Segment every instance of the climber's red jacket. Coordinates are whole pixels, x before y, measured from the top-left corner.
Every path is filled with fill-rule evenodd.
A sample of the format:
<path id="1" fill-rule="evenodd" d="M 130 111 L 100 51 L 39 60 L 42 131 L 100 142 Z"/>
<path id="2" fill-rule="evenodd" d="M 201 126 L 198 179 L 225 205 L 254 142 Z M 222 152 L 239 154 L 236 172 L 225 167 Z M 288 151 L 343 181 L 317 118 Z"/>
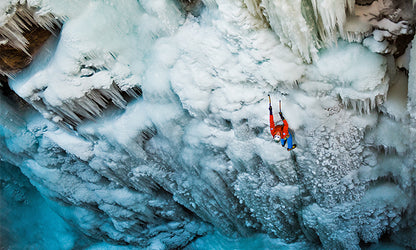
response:
<path id="1" fill-rule="evenodd" d="M 285 118 L 281 115 L 283 123 L 283 125 L 277 125 L 275 126 L 273 115 L 274 114 L 270 114 L 270 130 L 273 137 L 278 133 L 280 133 L 281 140 L 282 139 L 286 139 L 289 137 L 289 133 L 288 129 L 289 127 L 287 122 Z"/>

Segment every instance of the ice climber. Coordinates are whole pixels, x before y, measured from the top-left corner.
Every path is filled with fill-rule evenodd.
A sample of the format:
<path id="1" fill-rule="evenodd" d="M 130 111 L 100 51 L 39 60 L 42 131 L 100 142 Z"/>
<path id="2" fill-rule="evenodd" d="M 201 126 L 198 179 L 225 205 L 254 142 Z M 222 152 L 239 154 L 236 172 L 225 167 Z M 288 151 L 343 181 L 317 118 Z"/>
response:
<path id="1" fill-rule="evenodd" d="M 293 144 L 292 138 L 292 134 L 289 132 L 289 128 L 288 124 L 281 111 L 279 111 L 279 114 L 281 119 L 283 123 L 283 125 L 275 125 L 274 120 L 271 103 L 269 100 L 270 121 L 270 130 L 274 140 L 281 143 L 282 147 L 285 147 L 286 142 L 287 144 L 287 150 L 290 151 L 295 148 L 296 148 L 296 144 Z"/>

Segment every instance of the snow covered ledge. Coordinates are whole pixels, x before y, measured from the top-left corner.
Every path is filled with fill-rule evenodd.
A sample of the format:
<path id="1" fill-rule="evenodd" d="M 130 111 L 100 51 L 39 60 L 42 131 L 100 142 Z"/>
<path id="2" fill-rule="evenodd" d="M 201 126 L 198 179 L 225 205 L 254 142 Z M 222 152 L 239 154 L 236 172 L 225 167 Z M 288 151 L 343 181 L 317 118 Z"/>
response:
<path id="1" fill-rule="evenodd" d="M 315 75 L 319 75 L 315 72 L 321 72 L 321 79 L 314 79 L 320 82 L 319 86 L 312 82 L 306 82 L 300 87 L 308 92 L 315 92 L 315 89 L 326 89 L 326 94 L 330 94 L 337 97 L 346 108 L 350 108 L 362 114 L 368 114 L 373 111 L 385 102 L 389 87 L 389 77 L 387 73 L 387 59 L 381 55 L 373 53 L 359 43 L 347 43 L 341 40 L 336 47 L 330 48 L 323 50 L 319 53 L 319 60 L 313 63 L 311 68 L 308 74 L 312 74 L 309 78 L 313 79 Z M 322 82 L 328 85 L 322 88 Z"/>
<path id="2" fill-rule="evenodd" d="M 92 120 L 100 116 L 104 110 L 113 105 L 119 108 L 125 108 L 129 99 L 136 98 L 142 94 L 137 74 L 133 74 L 125 59 L 119 57 L 120 51 L 108 41 L 118 35 L 117 29 L 111 30 L 104 30 L 106 21 L 99 19 L 103 17 L 94 16 L 91 12 L 96 13 L 98 8 L 105 8 L 101 4 L 90 4 L 88 10 L 74 20 L 66 20 L 64 24 L 59 38 L 51 37 L 45 44 L 35 59 L 36 63 L 27 68 L 10 81 L 10 87 L 19 95 L 41 112 L 44 117 L 73 128 L 86 119 Z M 93 34 L 101 34 L 101 42 L 97 42 Z M 111 23 L 107 25 L 117 26 L 117 24 Z M 97 23 L 105 23 L 102 25 L 94 25 Z M 110 20 L 116 21 L 116 17 Z"/>

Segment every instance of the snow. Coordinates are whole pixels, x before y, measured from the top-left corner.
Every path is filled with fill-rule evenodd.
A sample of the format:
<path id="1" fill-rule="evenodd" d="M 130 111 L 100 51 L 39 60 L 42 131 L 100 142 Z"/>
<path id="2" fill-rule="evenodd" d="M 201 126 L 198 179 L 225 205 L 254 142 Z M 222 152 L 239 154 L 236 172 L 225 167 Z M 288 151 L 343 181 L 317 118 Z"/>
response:
<path id="1" fill-rule="evenodd" d="M 406 74 L 402 71 L 398 71 L 396 75 L 392 80 L 392 86 L 390 86 L 386 102 L 382 105 L 386 108 L 381 110 L 385 112 L 390 116 L 397 120 L 405 121 L 407 118 L 407 100 L 408 90 L 407 85 L 408 83 Z"/>
<path id="2" fill-rule="evenodd" d="M 409 26 L 409 22 L 400 19 L 407 19 L 404 17 L 411 14 L 413 6 L 410 1 L 397 2 L 389 0 L 385 1 L 378 0 L 373 2 L 369 5 L 357 5 L 355 8 L 355 14 L 354 18 L 356 19 L 357 26 L 364 26 L 366 29 L 366 33 L 372 34 L 372 37 L 367 37 L 364 45 L 369 47 L 373 51 L 379 53 L 387 53 L 391 52 L 395 53 L 397 49 L 396 45 L 391 44 L 391 40 L 396 40 L 401 35 L 406 34 L 410 34 L 413 32 Z M 392 11 L 392 6 L 396 6 L 395 11 Z M 364 29 L 359 32 L 363 33 Z"/>
<path id="3" fill-rule="evenodd" d="M 91 241 L 81 247 L 88 249 L 148 248 L 152 249 L 255 248 L 297 248 L 358 249 L 361 242 L 377 245 L 385 233 L 400 246 L 414 248 L 416 243 L 411 236 L 415 219 L 414 186 L 415 104 L 414 49 L 409 46 L 403 58 L 394 59 L 394 40 L 398 35 L 411 33 L 410 26 L 389 16 L 376 22 L 366 15 L 394 12 L 406 21 L 406 9 L 393 9 L 389 1 L 375 1 L 369 6 L 354 5 L 353 1 L 253 1 L 203 0 L 201 9 L 194 12 L 186 10 L 187 1 L 158 0 L 154 1 L 76 1 L 45 0 L 31 3 L 43 12 L 55 14 L 63 23 L 61 33 L 47 42 L 28 68 L 8 80 L 11 89 L 28 104 L 17 105 L 14 97 L 0 91 L 0 159 L 18 167 L 53 209 L 71 225 L 71 230 L 60 230 L 65 240 L 55 242 L 63 249 L 78 247 L 72 228 Z M 268 93 L 271 98 L 276 123 L 280 121 L 278 101 L 282 100 L 282 111 L 293 133 L 297 148 L 290 152 L 272 140 L 269 128 Z"/>
<path id="4" fill-rule="evenodd" d="M 356 44 L 347 44 L 340 42 L 336 47 L 323 51 L 319 59 L 315 64 L 317 68 L 323 77 L 322 81 L 331 83 L 335 86 L 333 92 L 339 95 L 344 105 L 349 106 L 360 112 L 367 113 L 373 110 L 383 102 L 387 94 L 388 86 L 388 79 L 386 75 L 386 59 L 380 55 L 372 53 L 360 45 Z M 337 67 L 331 67 L 331 65 L 340 65 Z"/>
<path id="5" fill-rule="evenodd" d="M 44 135 L 50 139 L 60 147 L 69 153 L 73 154 L 82 160 L 87 161 L 91 158 L 93 154 L 92 149 L 92 143 L 89 142 L 72 134 L 71 134 L 59 129 L 55 131 L 47 131 Z"/>
<path id="6" fill-rule="evenodd" d="M 374 37 L 368 37 L 363 40 L 363 44 L 367 47 L 372 51 L 379 53 L 389 53 L 390 51 L 389 47 L 388 49 L 389 43 L 386 41 L 388 40 L 380 39 L 378 40 Z"/>

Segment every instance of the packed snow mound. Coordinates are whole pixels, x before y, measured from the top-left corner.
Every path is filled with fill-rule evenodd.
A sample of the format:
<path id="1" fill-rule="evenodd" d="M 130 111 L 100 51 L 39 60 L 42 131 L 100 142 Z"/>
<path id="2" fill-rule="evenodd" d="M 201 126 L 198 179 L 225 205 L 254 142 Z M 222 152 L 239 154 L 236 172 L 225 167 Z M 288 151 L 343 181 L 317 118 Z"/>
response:
<path id="1" fill-rule="evenodd" d="M 116 244 L 159 249 L 183 248 L 200 236 L 216 231 L 231 237 L 251 237 L 260 233 L 279 238 L 286 242 L 317 242 L 327 249 L 340 248 L 359 249 L 360 242 L 377 243 L 384 234 L 406 247 L 416 248 L 416 243 L 409 233 L 415 223 L 415 130 L 415 81 L 408 76 L 405 67 L 391 54 L 374 52 L 363 40 L 343 40 L 340 34 L 350 32 L 345 25 L 358 8 L 352 1 L 230 1 L 226 0 L 178 1 L 165 0 L 147 1 L 124 0 L 116 4 L 106 1 L 45 1 L 37 4 L 65 19 L 60 36 L 49 39 L 30 66 L 9 80 L 9 87 L 28 103 L 24 108 L 16 106 L 5 93 L 0 98 L 0 139 L 1 159 L 20 168 L 44 197 L 49 199 L 58 213 L 88 237 Z M 278 100 L 282 100 L 282 111 L 294 134 L 297 148 L 289 152 L 271 139 L 269 127 L 268 93 L 271 97 L 274 113 L 278 113 Z M 414 65 L 414 50 L 407 49 L 410 65 Z M 414 67 L 409 66 L 409 76 L 414 75 Z M 363 28 L 357 35 L 368 34 Z M 337 42 L 330 47 L 328 41 Z"/>
<path id="2" fill-rule="evenodd" d="M 319 59 L 314 64 L 322 77 L 317 81 L 320 83 L 328 83 L 333 86 L 322 89 L 326 91 L 338 95 L 344 105 L 360 112 L 364 113 L 368 113 L 383 104 L 386 98 L 389 86 L 389 77 L 386 72 L 387 66 L 387 60 L 383 56 L 369 52 L 369 50 L 358 44 L 348 44 L 344 42 L 340 42 L 337 47 L 324 50 L 319 55 Z M 308 91 L 312 89 L 314 84 L 305 83 L 303 87 Z M 319 75 L 313 71 L 311 75 Z M 316 86 L 318 90 L 322 88 L 321 86 Z M 334 68 L 333 65 L 340 65 Z"/>

